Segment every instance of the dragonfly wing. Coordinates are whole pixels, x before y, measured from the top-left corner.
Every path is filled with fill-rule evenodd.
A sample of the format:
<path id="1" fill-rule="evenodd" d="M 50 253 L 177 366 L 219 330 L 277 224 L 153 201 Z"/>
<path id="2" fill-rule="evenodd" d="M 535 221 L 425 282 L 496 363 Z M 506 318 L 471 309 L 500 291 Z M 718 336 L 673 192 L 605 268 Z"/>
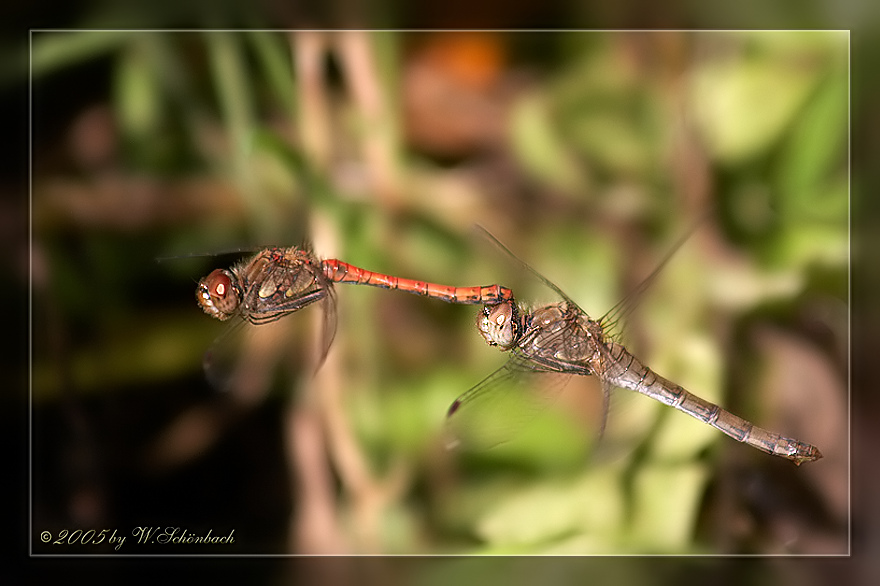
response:
<path id="1" fill-rule="evenodd" d="M 246 339 L 252 332 L 252 328 L 243 320 L 236 320 L 236 323 L 230 324 L 219 337 L 217 337 L 203 356 L 203 367 L 206 378 L 211 386 L 218 391 L 229 392 L 234 386 L 235 374 L 239 358 L 242 353 L 242 349 L 246 344 Z"/>
<path id="2" fill-rule="evenodd" d="M 615 387 L 606 379 L 602 379 L 602 409 L 598 437 L 601 438 L 604 434 L 606 427 L 610 405 L 612 391 Z"/>
<path id="3" fill-rule="evenodd" d="M 512 439 L 549 406 L 562 390 L 571 375 L 564 373 L 555 373 L 538 368 L 532 363 L 517 355 L 513 355 L 505 364 L 455 400 L 449 409 L 444 433 L 447 449 L 482 450 L 490 448 Z"/>
<path id="4" fill-rule="evenodd" d="M 322 299 L 320 303 L 322 315 L 320 337 L 321 335 L 321 351 L 316 366 L 316 370 L 322 366 L 328 354 L 335 337 L 337 326 L 337 318 L 335 292 L 331 282 L 326 285 L 326 296 Z"/>
<path id="5" fill-rule="evenodd" d="M 585 315 L 587 314 L 566 294 L 554 283 L 530 265 L 518 257 L 499 240 L 484 227 L 477 225 L 476 228 L 480 234 L 506 257 L 509 259 L 525 273 L 531 275 L 531 278 L 536 280 L 553 292 L 553 296 L 559 300 L 567 302 L 571 307 L 576 309 Z"/>

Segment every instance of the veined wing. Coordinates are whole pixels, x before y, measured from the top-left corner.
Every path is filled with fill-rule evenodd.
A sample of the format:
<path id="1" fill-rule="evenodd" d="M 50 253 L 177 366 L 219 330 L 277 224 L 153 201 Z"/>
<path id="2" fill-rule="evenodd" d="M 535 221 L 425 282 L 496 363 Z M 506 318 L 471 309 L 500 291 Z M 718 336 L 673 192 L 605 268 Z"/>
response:
<path id="1" fill-rule="evenodd" d="M 445 433 L 446 444 L 448 449 L 480 450 L 487 449 L 510 440 L 520 432 L 550 405 L 571 378 L 569 374 L 550 371 L 517 354 L 512 354 L 506 363 L 454 401 L 448 410 Z"/>

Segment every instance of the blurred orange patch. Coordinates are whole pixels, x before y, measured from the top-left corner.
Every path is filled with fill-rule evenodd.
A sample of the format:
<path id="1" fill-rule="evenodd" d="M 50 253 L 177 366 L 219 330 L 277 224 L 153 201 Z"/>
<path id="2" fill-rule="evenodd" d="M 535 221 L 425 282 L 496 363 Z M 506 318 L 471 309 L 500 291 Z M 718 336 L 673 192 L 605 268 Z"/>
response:
<path id="1" fill-rule="evenodd" d="M 477 151 L 494 148 L 502 140 L 506 110 L 503 79 L 506 69 L 506 47 L 503 37 L 496 33 L 437 33 L 419 39 L 410 52 L 405 64 L 402 87 L 406 134 L 408 142 L 415 147 L 439 156 L 456 157 L 466 156 Z"/>
<path id="2" fill-rule="evenodd" d="M 487 32 L 462 32 L 460 33 L 439 33 L 431 35 L 418 49 L 414 58 L 435 69 L 438 73 L 449 77 L 451 82 L 460 84 L 476 90 L 484 90 L 495 84 L 506 61 L 504 44 L 499 34 Z"/>

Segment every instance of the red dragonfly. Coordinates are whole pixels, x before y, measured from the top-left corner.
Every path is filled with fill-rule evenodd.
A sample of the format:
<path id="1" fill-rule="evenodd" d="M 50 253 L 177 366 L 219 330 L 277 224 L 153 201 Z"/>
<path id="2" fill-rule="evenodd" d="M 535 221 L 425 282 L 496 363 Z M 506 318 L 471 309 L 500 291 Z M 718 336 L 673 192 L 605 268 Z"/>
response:
<path id="1" fill-rule="evenodd" d="M 310 250 L 297 246 L 285 248 L 265 248 L 254 256 L 227 269 L 216 269 L 199 281 L 195 298 L 206 313 L 220 320 L 226 320 L 236 315 L 255 325 L 271 322 L 316 302 L 322 302 L 324 315 L 324 336 L 320 361 L 326 356 L 335 333 L 336 317 L 334 283 L 358 284 L 397 290 L 459 304 L 497 304 L 513 299 L 512 290 L 498 285 L 467 287 L 455 287 L 397 277 L 367 270 L 336 259 L 319 260 Z M 206 368 L 210 359 L 210 354 L 206 359 Z"/>

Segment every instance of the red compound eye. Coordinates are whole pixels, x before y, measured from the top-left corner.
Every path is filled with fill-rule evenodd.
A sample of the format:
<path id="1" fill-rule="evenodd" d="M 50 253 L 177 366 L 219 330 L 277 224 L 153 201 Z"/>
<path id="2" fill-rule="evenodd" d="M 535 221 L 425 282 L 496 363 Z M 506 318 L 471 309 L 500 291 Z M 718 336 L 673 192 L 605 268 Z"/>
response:
<path id="1" fill-rule="evenodd" d="M 236 312 L 240 301 L 233 274 L 226 270 L 216 269 L 200 281 L 197 291 L 197 301 L 206 313 L 222 320 L 227 319 Z"/>
<path id="2" fill-rule="evenodd" d="M 205 283 L 212 297 L 217 297 L 221 299 L 225 298 L 231 287 L 232 282 L 226 271 L 220 269 L 216 269 L 205 278 Z"/>

